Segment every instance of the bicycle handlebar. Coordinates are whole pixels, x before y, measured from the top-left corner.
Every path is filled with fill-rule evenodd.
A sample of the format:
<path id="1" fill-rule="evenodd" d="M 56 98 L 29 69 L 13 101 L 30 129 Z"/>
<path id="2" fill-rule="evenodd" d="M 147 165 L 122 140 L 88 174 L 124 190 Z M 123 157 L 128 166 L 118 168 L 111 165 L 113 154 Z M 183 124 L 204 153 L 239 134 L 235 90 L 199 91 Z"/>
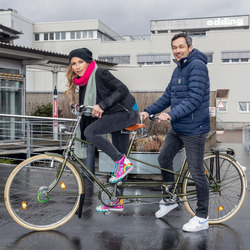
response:
<path id="1" fill-rule="evenodd" d="M 71 104 L 72 113 L 79 116 L 83 114 L 84 113 L 90 113 L 91 115 L 93 108 L 93 106 L 83 105 L 75 104 Z"/>
<path id="2" fill-rule="evenodd" d="M 139 139 L 147 136 L 150 132 L 152 129 L 154 121 L 160 117 L 155 115 L 153 115 L 153 114 L 149 116 L 149 118 L 151 121 L 149 126 L 148 129 L 141 129 L 139 133 L 142 135 L 136 138 Z M 144 116 L 141 116 L 140 119 L 140 123 L 143 124 L 143 120 Z"/>
<path id="3" fill-rule="evenodd" d="M 150 120 L 153 121 L 159 118 L 160 117 L 153 114 L 152 113 L 149 117 Z"/>
<path id="4" fill-rule="evenodd" d="M 146 132 L 148 134 L 152 129 L 154 121 L 160 117 L 153 114 L 152 113 L 149 117 L 149 118 L 151 121 L 149 126 Z"/>

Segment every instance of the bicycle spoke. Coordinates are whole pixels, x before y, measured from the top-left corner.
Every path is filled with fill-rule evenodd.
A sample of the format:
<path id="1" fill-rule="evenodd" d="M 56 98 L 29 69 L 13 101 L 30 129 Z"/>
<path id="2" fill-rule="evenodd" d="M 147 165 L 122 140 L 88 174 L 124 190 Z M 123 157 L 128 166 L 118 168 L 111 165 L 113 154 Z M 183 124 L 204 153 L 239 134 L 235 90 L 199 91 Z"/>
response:
<path id="1" fill-rule="evenodd" d="M 62 159 L 49 156 L 42 155 L 40 156 L 31 158 L 17 166 L 16 171 L 13 175 L 10 175 L 6 185 L 5 196 L 6 194 L 6 206 L 13 218 L 21 225 L 30 229 L 41 230 L 46 230 L 54 228 L 66 222 L 74 213 L 76 211 L 80 195 L 79 191 L 81 181 L 77 172 L 72 166 L 68 165 L 66 166 L 58 184 L 51 190 L 51 192 L 45 195 L 45 193 L 53 183 L 54 183 L 62 165 Z"/>
<path id="2" fill-rule="evenodd" d="M 218 223 L 223 222 L 227 220 L 233 216 L 239 209 L 244 199 L 246 190 L 246 183 L 244 178 L 242 177 L 240 167 L 229 157 L 225 155 L 219 155 L 219 162 L 220 178 L 218 183 L 216 180 L 217 176 L 216 176 L 215 153 L 205 157 L 204 161 L 204 165 L 210 189 L 209 208 L 209 223 Z M 196 208 L 197 207 L 196 202 L 190 200 L 188 195 L 187 201 L 185 205 L 189 212 L 194 216 Z M 191 186 L 194 185 L 193 181 L 187 178 L 184 182 L 184 188 L 183 192 L 187 192 L 191 190 Z M 189 171 L 186 177 L 190 177 Z"/>

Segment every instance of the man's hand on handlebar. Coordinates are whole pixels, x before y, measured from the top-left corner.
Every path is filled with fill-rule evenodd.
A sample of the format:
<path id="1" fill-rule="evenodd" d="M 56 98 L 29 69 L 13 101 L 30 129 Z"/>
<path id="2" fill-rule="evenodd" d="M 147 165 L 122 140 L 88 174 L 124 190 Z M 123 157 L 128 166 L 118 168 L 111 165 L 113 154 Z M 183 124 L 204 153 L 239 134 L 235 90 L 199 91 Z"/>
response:
<path id="1" fill-rule="evenodd" d="M 162 112 L 158 117 L 158 122 L 167 121 L 171 121 L 171 118 L 168 113 Z"/>
<path id="2" fill-rule="evenodd" d="M 171 118 L 168 113 L 163 112 L 158 116 L 153 115 L 149 115 L 148 112 L 147 112 L 143 111 L 145 112 L 140 112 L 139 115 L 142 121 L 143 120 L 144 120 L 149 117 L 151 121 L 152 120 L 158 119 L 158 122 L 166 121 L 170 121 L 171 119 Z"/>

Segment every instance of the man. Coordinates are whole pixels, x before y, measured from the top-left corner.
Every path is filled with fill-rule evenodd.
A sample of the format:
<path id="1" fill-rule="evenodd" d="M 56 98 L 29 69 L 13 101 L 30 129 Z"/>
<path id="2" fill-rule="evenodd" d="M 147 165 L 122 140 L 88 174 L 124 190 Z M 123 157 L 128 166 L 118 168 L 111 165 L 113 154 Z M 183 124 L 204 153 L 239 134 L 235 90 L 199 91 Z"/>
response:
<path id="1" fill-rule="evenodd" d="M 207 58 L 203 53 L 198 50 L 193 48 L 192 43 L 192 39 L 185 33 L 179 33 L 174 36 L 171 41 L 172 50 L 177 66 L 172 75 L 170 82 L 162 96 L 158 100 L 148 107 L 139 115 L 146 118 L 150 115 L 160 113 L 159 118 L 159 122 L 164 121 L 170 121 L 172 126 L 167 135 L 161 150 L 158 160 L 161 167 L 166 169 L 173 170 L 173 158 L 184 145 L 186 151 L 188 166 L 195 183 L 197 192 L 197 203 L 196 216 L 191 219 L 183 227 L 183 231 L 193 232 L 202 230 L 208 228 L 208 214 L 209 192 L 208 185 L 203 164 L 204 151 L 206 138 L 210 128 L 209 101 L 210 86 L 207 65 Z M 164 200 L 160 200 L 160 210 L 156 212 L 155 216 L 159 219 L 178 206 L 178 204 L 172 204 L 168 205 Z M 173 174 L 166 173 L 162 171 L 163 182 L 174 182 L 174 178 Z M 170 106 L 172 111 L 166 112 L 161 112 Z"/>

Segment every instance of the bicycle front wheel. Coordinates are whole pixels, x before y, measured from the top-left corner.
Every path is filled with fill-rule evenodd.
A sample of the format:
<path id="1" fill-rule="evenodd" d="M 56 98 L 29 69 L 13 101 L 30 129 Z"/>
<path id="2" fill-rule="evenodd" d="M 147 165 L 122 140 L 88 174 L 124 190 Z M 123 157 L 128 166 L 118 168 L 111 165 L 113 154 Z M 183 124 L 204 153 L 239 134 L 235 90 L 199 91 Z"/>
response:
<path id="1" fill-rule="evenodd" d="M 6 207 L 10 215 L 17 223 L 26 228 L 39 231 L 46 230 L 50 230 L 59 227 L 68 221 L 75 213 L 79 205 L 80 195 L 83 190 L 83 185 L 79 173 L 71 163 L 67 162 L 67 163 L 60 179 L 56 186 L 47 194 L 47 190 L 55 184 L 59 172 L 62 166 L 63 160 L 59 157 L 44 155 L 38 155 L 28 159 L 19 164 L 11 173 L 6 183 L 4 194 Z"/>
<path id="2" fill-rule="evenodd" d="M 244 200 L 246 192 L 246 182 L 245 175 L 242 169 L 238 164 L 238 163 L 226 155 L 219 155 L 219 168 L 220 180 L 218 183 L 216 176 L 216 154 L 212 154 L 204 157 L 204 166 L 206 174 L 209 184 L 209 210 L 208 208 L 209 216 L 209 224 L 215 224 L 224 222 L 234 216 L 240 208 Z M 191 178 L 191 173 L 190 175 L 189 169 L 186 173 L 183 183 L 183 193 L 193 193 L 183 198 L 188 200 L 184 203 L 187 210 L 193 217 L 195 214 L 195 210 L 197 206 L 196 190 L 194 182 Z"/>

